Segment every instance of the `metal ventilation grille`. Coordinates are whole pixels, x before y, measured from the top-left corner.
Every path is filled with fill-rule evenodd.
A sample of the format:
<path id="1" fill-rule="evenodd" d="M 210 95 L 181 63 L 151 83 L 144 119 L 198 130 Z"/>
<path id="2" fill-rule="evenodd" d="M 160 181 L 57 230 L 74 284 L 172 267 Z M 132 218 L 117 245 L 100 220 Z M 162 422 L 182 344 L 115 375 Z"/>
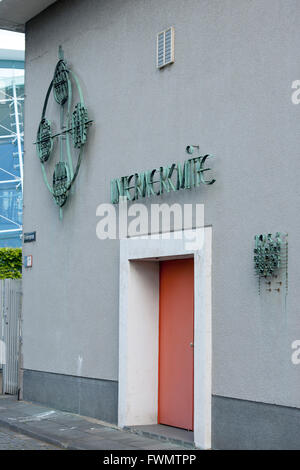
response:
<path id="1" fill-rule="evenodd" d="M 174 29 L 175 28 L 171 27 L 157 34 L 157 68 L 161 68 L 165 66 L 174 62 Z"/>

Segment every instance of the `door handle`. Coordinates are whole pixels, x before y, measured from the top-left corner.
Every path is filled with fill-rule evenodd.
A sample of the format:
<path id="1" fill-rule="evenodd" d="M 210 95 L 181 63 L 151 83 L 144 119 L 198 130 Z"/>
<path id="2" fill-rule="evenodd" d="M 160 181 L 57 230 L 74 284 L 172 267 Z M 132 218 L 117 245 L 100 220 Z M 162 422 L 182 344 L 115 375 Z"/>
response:
<path id="1" fill-rule="evenodd" d="M 192 347 L 194 347 L 194 343 L 192 342 L 190 343 L 190 347 L 194 348 Z"/>

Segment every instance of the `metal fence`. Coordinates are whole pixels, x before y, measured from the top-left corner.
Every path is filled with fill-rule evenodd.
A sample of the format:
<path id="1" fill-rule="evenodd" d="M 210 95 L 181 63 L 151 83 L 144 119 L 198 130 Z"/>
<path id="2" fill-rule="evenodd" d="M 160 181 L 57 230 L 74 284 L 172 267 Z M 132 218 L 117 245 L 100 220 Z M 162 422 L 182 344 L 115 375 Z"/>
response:
<path id="1" fill-rule="evenodd" d="M 3 374 L 2 381 L 2 393 L 11 394 L 17 394 L 18 390 L 19 366 L 20 330 L 21 306 L 21 287 L 22 285 L 20 280 L 7 279 L 0 281 L 0 300 L 1 304 L 0 321 L 0 335 L 2 350 L 2 361 L 4 362 L 2 365 Z"/>

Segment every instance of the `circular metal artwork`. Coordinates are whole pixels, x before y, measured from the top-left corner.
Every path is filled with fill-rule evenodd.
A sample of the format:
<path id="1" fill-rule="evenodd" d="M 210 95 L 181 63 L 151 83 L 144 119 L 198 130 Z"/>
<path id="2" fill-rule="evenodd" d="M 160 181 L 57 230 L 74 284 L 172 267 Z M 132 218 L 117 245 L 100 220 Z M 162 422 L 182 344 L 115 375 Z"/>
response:
<path id="1" fill-rule="evenodd" d="M 59 60 L 56 66 L 53 78 L 48 89 L 44 103 L 41 120 L 38 128 L 36 145 L 38 157 L 41 163 L 43 176 L 47 187 L 52 195 L 55 202 L 61 209 L 64 206 L 68 198 L 72 186 L 78 174 L 83 157 L 83 149 L 87 140 L 88 128 L 92 122 L 88 117 L 88 113 L 84 103 L 82 92 L 78 78 L 65 61 L 63 56 L 63 52 L 60 46 L 59 51 Z M 59 105 L 58 114 L 60 116 L 59 125 L 60 129 L 57 133 L 53 134 L 50 121 L 46 117 L 49 99 L 53 90 L 54 101 Z M 52 180 L 52 184 L 49 183 L 45 164 L 49 164 L 50 158 L 55 152 L 54 141 L 58 140 L 59 160 L 55 165 Z M 75 95 L 79 97 L 79 102 L 73 105 L 73 98 Z"/>
<path id="2" fill-rule="evenodd" d="M 68 99 L 69 78 L 67 66 L 64 60 L 60 60 L 57 65 L 55 71 L 53 81 L 53 89 L 54 97 L 57 103 L 63 105 Z"/>
<path id="3" fill-rule="evenodd" d="M 56 163 L 54 172 L 53 177 L 53 195 L 56 203 L 61 207 L 66 203 L 70 182 L 70 175 L 68 165 L 66 162 L 63 161 Z"/>
<path id="4" fill-rule="evenodd" d="M 46 162 L 49 158 L 52 151 L 53 145 L 53 140 L 51 134 L 51 123 L 47 119 L 43 118 L 39 126 L 37 136 L 37 149 L 39 158 L 42 163 Z"/>
<path id="5" fill-rule="evenodd" d="M 72 117 L 72 135 L 73 143 L 75 148 L 80 148 L 86 142 L 87 136 L 87 132 L 88 116 L 87 109 L 79 102 L 75 107 Z"/>

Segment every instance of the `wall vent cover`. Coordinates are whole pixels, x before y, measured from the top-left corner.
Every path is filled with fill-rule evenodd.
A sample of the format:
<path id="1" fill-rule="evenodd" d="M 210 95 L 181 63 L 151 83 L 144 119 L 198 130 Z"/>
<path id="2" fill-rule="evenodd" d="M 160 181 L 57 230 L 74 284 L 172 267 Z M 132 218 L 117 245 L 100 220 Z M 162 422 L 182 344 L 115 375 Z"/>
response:
<path id="1" fill-rule="evenodd" d="M 174 27 L 171 27 L 157 34 L 157 68 L 161 68 L 174 62 Z"/>

